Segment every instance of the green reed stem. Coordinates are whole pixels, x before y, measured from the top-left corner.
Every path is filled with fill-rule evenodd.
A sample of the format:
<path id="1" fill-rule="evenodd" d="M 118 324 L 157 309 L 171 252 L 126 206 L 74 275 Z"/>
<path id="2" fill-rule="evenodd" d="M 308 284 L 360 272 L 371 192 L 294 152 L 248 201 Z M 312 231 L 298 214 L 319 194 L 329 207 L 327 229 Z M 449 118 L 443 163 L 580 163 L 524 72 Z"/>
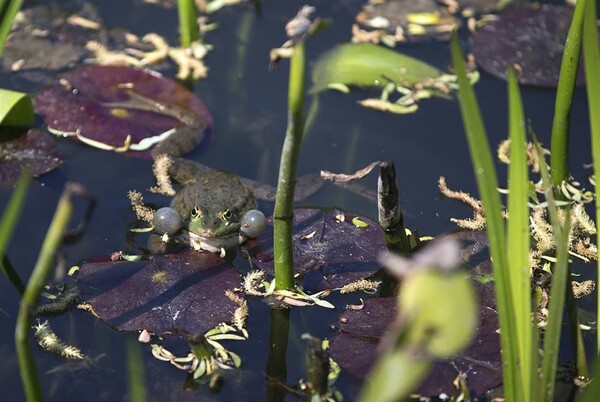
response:
<path id="1" fill-rule="evenodd" d="M 290 309 L 271 309 L 271 317 L 269 341 L 269 352 L 266 370 L 267 378 L 267 387 L 266 402 L 280 402 L 285 401 L 286 391 L 280 384 L 285 384 L 287 377 L 287 367 L 286 358 L 289 339 L 289 334 L 290 324 L 289 319 Z"/>
<path id="2" fill-rule="evenodd" d="M 453 63 L 458 79 L 459 86 L 458 97 L 461 113 L 479 192 L 484 207 L 490 251 L 495 281 L 495 286 L 501 332 L 500 337 L 502 353 L 502 362 L 505 400 L 515 401 L 524 399 L 521 394 L 523 390 L 520 385 L 518 342 L 512 294 L 508 269 L 506 241 L 504 223 L 501 213 L 501 206 L 495 169 L 491 152 L 475 94 L 467 76 L 461 49 L 455 31 L 452 37 L 451 46 Z"/>
<path id="3" fill-rule="evenodd" d="M 25 392 L 29 402 L 44 400 L 39 382 L 30 341 L 30 333 L 32 321 L 32 311 L 36 306 L 40 294 L 52 269 L 55 255 L 62 241 L 65 230 L 72 214 L 72 199 L 74 195 L 83 194 L 83 188 L 77 184 L 71 183 L 66 185 L 60 198 L 53 218 L 43 243 L 36 263 L 22 298 L 20 307 L 18 312 L 15 330 L 15 340 L 20 372 Z"/>
<path id="4" fill-rule="evenodd" d="M 2 55 L 4 48 L 5 42 L 10 31 L 13 21 L 23 2 L 23 0 L 0 0 L 0 56 Z"/>
<path id="5" fill-rule="evenodd" d="M 145 380 L 145 373 L 142 353 L 140 343 L 134 333 L 127 336 L 126 350 L 127 356 L 128 397 L 130 402 L 143 402 L 148 401 Z"/>
<path id="6" fill-rule="evenodd" d="M 549 310 L 544 339 L 543 357 L 539 387 L 539 400 L 550 402 L 553 401 L 556 378 L 556 372 L 558 361 L 559 344 L 561 335 L 566 292 L 569 279 L 568 274 L 568 235 L 571 223 L 570 214 L 570 207 L 564 208 L 565 218 L 562 226 L 559 217 L 551 180 L 541 147 L 534 133 L 531 132 L 536 151 L 540 162 L 540 170 L 544 186 L 544 192 L 548 205 L 547 209 L 555 238 L 557 263 L 554 265 L 552 285 L 549 297 Z"/>
<path id="7" fill-rule="evenodd" d="M 588 1 L 586 5 L 587 7 L 585 14 L 583 40 L 586 83 L 591 133 L 592 152 L 594 167 L 594 175 L 595 183 L 600 183 L 600 91 L 597 90 L 600 88 L 600 43 L 596 23 L 596 1 Z M 595 185 L 596 227 L 600 227 L 600 185 Z M 600 331 L 597 331 L 597 351 L 600 355 Z M 600 280 L 600 258 L 597 264 L 598 276 Z M 597 292 L 598 304 L 600 307 L 600 292 Z M 597 236 L 597 246 L 600 247 L 600 236 Z M 598 319 L 600 319 L 600 309 L 598 309 Z"/>
<path id="8" fill-rule="evenodd" d="M 12 283 L 21 295 L 24 293 L 25 287 L 19 275 L 9 263 L 7 258 L 5 258 L 5 251 L 12 236 L 17 222 L 19 218 L 24 204 L 27 191 L 31 178 L 28 172 L 24 172 L 17 182 L 15 189 L 0 221 L 0 268 L 4 274 Z"/>
<path id="9" fill-rule="evenodd" d="M 188 47 L 195 41 L 200 40 L 200 34 L 197 21 L 198 15 L 194 0 L 178 0 L 178 10 L 180 29 L 180 42 L 182 47 Z"/>
<path id="10" fill-rule="evenodd" d="M 303 111 L 304 107 L 305 59 L 304 41 L 302 40 L 295 45 L 290 62 L 288 97 L 288 123 L 281 156 L 278 182 L 274 212 L 274 258 L 276 290 L 292 289 L 294 285 L 293 268 L 293 253 L 292 242 L 294 189 L 298 162 L 304 127 Z"/>
<path id="11" fill-rule="evenodd" d="M 561 66 L 556 97 L 551 139 L 551 178 L 554 184 L 558 185 L 569 176 L 568 162 L 569 138 L 570 120 L 570 113 L 573 94 L 579 67 L 580 54 L 584 13 L 585 5 L 585 0 L 579 0 L 576 5 L 565 45 Z"/>

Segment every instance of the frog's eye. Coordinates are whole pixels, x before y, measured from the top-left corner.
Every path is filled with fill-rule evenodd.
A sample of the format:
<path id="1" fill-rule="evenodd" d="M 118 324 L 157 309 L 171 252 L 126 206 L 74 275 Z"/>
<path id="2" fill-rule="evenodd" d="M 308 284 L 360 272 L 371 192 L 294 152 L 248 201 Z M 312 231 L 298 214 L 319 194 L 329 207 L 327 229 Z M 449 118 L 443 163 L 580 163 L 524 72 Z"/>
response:
<path id="1" fill-rule="evenodd" d="M 191 212 L 191 215 L 192 219 L 197 219 L 201 217 L 202 216 L 202 212 L 200 208 L 196 207 L 194 207 Z"/>
<path id="2" fill-rule="evenodd" d="M 220 218 L 224 221 L 229 221 L 232 217 L 232 212 L 228 209 L 219 214 Z"/>

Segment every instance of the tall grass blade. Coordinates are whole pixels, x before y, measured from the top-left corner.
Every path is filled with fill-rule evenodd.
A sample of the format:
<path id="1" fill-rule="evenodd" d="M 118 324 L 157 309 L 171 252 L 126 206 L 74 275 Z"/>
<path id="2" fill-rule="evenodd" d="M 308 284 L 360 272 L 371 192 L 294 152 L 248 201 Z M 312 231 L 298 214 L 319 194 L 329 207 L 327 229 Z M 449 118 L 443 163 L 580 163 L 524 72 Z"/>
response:
<path id="1" fill-rule="evenodd" d="M 523 396 L 535 400 L 537 363 L 537 333 L 534 334 L 534 329 L 531 317 L 532 311 L 529 258 L 530 237 L 529 224 L 528 190 L 529 186 L 526 147 L 526 133 L 524 112 L 518 84 L 512 67 L 508 72 L 509 126 L 509 132 L 511 144 L 508 187 L 509 191 L 508 199 L 507 256 L 508 270 L 515 311 L 515 320 L 519 354 L 521 382 Z"/>
<path id="2" fill-rule="evenodd" d="M 600 88 L 600 43 L 598 37 L 598 32 L 596 26 L 596 2 L 588 0 L 585 15 L 583 39 L 585 71 L 586 75 L 586 86 L 590 120 L 592 152 L 594 167 L 595 191 L 596 227 L 600 227 L 600 184 L 600 145 L 600 91 L 597 89 Z M 600 331 L 597 331 L 597 342 L 598 352 L 600 355 Z M 600 281 L 600 260 L 598 260 L 598 272 Z M 597 292 L 598 302 L 598 306 L 600 306 L 600 292 Z M 597 245 L 600 246 L 600 237 L 597 235 Z"/>
<path id="3" fill-rule="evenodd" d="M 557 91 L 552 129 L 551 144 L 551 174 L 554 185 L 559 184 L 568 177 L 568 152 L 569 136 L 570 114 L 572 99 L 579 66 L 583 21 L 585 5 L 586 0 L 579 0 L 576 5 L 565 45 L 561 66 Z"/>
<path id="4" fill-rule="evenodd" d="M 0 222 L 0 267 L 5 276 L 11 281 L 20 294 L 23 294 L 25 287 L 21 279 L 11 265 L 6 263 L 5 254 L 6 249 L 14 231 L 14 229 L 19 218 L 24 204 L 27 191 L 31 179 L 29 172 L 25 172 L 18 180 L 13 193 Z"/>
<path id="5" fill-rule="evenodd" d="M 519 383 L 519 359 L 517 345 L 514 310 L 507 267 L 506 254 L 505 232 L 501 209 L 500 197 L 497 191 L 497 178 L 487 137 L 475 95 L 468 79 L 456 33 L 452 37 L 451 46 L 453 63 L 458 79 L 459 87 L 458 96 L 462 117 L 479 191 L 484 207 L 487 224 L 487 232 L 490 245 L 490 253 L 492 257 L 501 332 L 501 343 L 503 362 L 504 399 L 514 401 L 523 399 L 520 395 L 521 389 Z"/>
<path id="6" fill-rule="evenodd" d="M 570 225 L 570 207 L 563 209 L 565 217 L 563 226 L 561 225 L 553 191 L 553 186 L 543 154 L 541 147 L 534 133 L 531 132 L 540 163 L 540 169 L 544 186 L 546 199 L 548 206 L 548 214 L 553 228 L 553 232 L 556 244 L 556 255 L 557 261 L 554 267 L 552 285 L 550 293 L 549 310 L 544 339 L 543 355 L 539 393 L 540 400 L 549 402 L 553 401 L 558 359 L 559 345 L 561 334 L 565 301 L 566 287 L 569 280 L 568 275 L 568 236 Z"/>
<path id="7" fill-rule="evenodd" d="M 2 55 L 7 37 L 10 32 L 11 27 L 16 14 L 22 6 L 23 0 L 0 0 L 0 56 Z"/>

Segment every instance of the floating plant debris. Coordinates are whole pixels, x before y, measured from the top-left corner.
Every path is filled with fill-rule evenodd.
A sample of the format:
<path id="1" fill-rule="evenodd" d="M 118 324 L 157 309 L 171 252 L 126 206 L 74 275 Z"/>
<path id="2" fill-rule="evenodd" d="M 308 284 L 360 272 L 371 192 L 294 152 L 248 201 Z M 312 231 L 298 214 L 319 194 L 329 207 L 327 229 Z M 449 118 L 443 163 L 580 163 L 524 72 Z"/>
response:
<path id="1" fill-rule="evenodd" d="M 432 372 L 418 390 L 423 396 L 438 395 L 443 392 L 449 394 L 455 389 L 452 383 L 460 372 L 467 373 L 467 384 L 470 390 L 480 395 L 501 384 L 501 368 L 499 336 L 496 331 L 498 327 L 497 313 L 488 307 L 480 306 L 480 320 L 476 335 L 468 348 L 458 355 L 442 362 L 435 363 Z M 364 379 L 375 362 L 379 341 L 389 332 L 389 328 L 397 314 L 397 298 L 378 298 L 365 301 L 364 307 L 359 310 L 347 310 L 340 316 L 336 326 L 340 332 L 331 339 L 330 354 L 339 365 L 353 376 Z"/>
<path id="2" fill-rule="evenodd" d="M 479 66 L 489 73 L 499 78 L 506 79 L 507 68 L 512 65 L 515 69 L 518 81 L 522 84 L 555 87 L 557 84 L 564 46 L 574 9 L 565 6 L 543 5 L 524 7 L 504 12 L 495 19 L 485 24 L 473 34 L 472 51 Z M 583 79 L 583 75 L 579 74 L 579 83 Z"/>
<path id="3" fill-rule="evenodd" d="M 160 153 L 180 154 L 189 152 L 211 133 L 212 118 L 204 103 L 189 90 L 155 72 L 137 68 L 114 66 L 90 66 L 81 68 L 65 75 L 60 81 L 41 90 L 35 97 L 35 107 L 37 112 L 44 116 L 44 122 L 53 133 L 80 140 L 99 148 L 122 152 L 143 157 L 149 157 L 148 151 L 151 147 L 156 154 L 158 147 L 162 147 Z"/>
<path id="4" fill-rule="evenodd" d="M 383 231 L 378 224 L 365 217 L 361 217 L 336 209 L 326 211 L 319 209 L 294 209 L 293 243 L 294 249 L 294 271 L 302 276 L 301 282 L 305 291 L 311 293 L 327 289 L 338 288 L 350 283 L 370 276 L 380 269 L 381 265 L 377 262 L 379 256 L 387 250 Z M 270 275 L 274 275 L 272 218 L 269 218 L 266 230 L 257 240 L 251 240 L 247 245 L 253 266 L 263 270 Z M 359 227 L 352 223 L 353 218 L 357 218 L 366 225 Z M 345 216 L 341 221 L 340 216 Z"/>
<path id="5" fill-rule="evenodd" d="M 366 32 L 358 31 L 355 27 L 354 34 L 354 39 L 358 41 L 381 41 L 392 46 L 397 42 L 403 42 L 429 39 L 448 40 L 452 30 L 458 26 L 459 22 L 446 7 L 433 0 L 393 0 L 381 1 L 370 0 L 356 17 L 356 21 L 360 24 L 377 31 Z"/>
<path id="6" fill-rule="evenodd" d="M 241 280 L 240 275 L 229 263 L 212 253 L 200 253 L 190 249 L 185 249 L 176 253 L 158 256 L 153 259 L 134 262 L 122 261 L 88 262 L 81 266 L 77 279 L 82 299 L 90 305 L 95 315 L 110 325 L 120 330 L 135 331 L 145 330 L 160 335 L 171 333 L 188 334 L 202 334 L 223 322 L 231 322 L 238 305 L 227 296 L 225 292 L 239 286 Z"/>
<path id="7" fill-rule="evenodd" d="M 34 177 L 44 174 L 58 167 L 63 161 L 56 148 L 57 141 L 48 134 L 38 129 L 31 129 L 25 134 L 8 141 L 0 142 L 0 182 L 15 182 L 24 170 L 29 170 Z"/>

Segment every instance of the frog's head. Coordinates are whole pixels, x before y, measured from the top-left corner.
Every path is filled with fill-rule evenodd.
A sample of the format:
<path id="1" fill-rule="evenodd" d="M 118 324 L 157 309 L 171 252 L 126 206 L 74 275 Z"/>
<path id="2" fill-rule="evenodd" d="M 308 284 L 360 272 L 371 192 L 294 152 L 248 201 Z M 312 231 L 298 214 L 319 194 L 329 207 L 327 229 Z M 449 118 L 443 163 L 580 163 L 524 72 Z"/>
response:
<path id="1" fill-rule="evenodd" d="M 240 227 L 239 214 L 228 208 L 223 209 L 218 206 L 211 208 L 204 206 L 196 206 L 191 209 L 189 220 L 187 222 L 187 230 L 194 235 L 207 239 L 215 239 L 228 237 L 239 232 Z"/>

